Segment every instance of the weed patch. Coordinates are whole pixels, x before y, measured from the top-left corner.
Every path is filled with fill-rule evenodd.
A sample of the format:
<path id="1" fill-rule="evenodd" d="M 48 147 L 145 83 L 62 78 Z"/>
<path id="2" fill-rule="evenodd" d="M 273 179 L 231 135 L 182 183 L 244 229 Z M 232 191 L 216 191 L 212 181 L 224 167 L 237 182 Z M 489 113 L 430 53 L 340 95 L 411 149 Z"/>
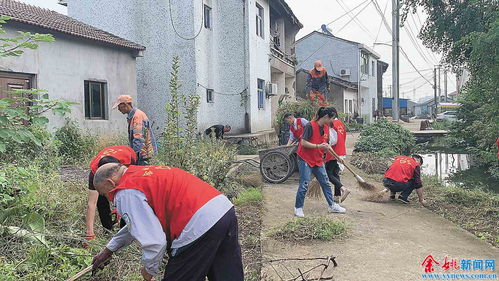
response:
<path id="1" fill-rule="evenodd" d="M 234 204 L 236 205 L 240 205 L 248 203 L 257 202 L 262 202 L 263 200 L 263 196 L 262 191 L 256 188 L 250 188 L 243 191 L 234 199 Z"/>
<path id="2" fill-rule="evenodd" d="M 271 234 L 271 236 L 278 239 L 294 241 L 311 240 L 316 240 L 331 241 L 345 234 L 347 230 L 347 226 L 345 222 L 332 218 L 321 216 L 323 217 L 300 218 L 296 218 L 275 230 Z"/>

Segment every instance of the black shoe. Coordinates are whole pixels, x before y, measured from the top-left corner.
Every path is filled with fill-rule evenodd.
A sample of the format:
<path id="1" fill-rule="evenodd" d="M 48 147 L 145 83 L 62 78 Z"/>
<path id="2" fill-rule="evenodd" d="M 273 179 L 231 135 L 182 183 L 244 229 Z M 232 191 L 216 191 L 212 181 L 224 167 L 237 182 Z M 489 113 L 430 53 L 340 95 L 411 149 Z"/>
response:
<path id="1" fill-rule="evenodd" d="M 395 200 L 395 197 L 396 193 L 395 192 L 391 192 L 390 195 L 390 197 L 388 197 L 392 200 Z"/>
<path id="2" fill-rule="evenodd" d="M 400 196 L 399 195 L 398 200 L 406 204 L 408 204 L 411 202 L 409 200 Z"/>

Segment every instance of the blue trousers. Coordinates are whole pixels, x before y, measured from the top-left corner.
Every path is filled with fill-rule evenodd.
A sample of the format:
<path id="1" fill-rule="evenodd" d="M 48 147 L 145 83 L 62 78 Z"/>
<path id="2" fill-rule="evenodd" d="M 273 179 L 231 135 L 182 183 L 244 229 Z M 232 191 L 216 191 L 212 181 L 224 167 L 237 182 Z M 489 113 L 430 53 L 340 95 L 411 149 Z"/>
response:
<path id="1" fill-rule="evenodd" d="M 318 181 L 322 189 L 324 195 L 329 206 L 333 205 L 332 191 L 326 171 L 325 167 L 324 165 L 311 167 L 302 159 L 298 156 L 297 158 L 299 170 L 300 178 L 299 185 L 296 196 L 295 207 L 298 208 L 302 208 L 304 204 L 304 200 L 311 180 L 311 174 L 314 174 Z"/>

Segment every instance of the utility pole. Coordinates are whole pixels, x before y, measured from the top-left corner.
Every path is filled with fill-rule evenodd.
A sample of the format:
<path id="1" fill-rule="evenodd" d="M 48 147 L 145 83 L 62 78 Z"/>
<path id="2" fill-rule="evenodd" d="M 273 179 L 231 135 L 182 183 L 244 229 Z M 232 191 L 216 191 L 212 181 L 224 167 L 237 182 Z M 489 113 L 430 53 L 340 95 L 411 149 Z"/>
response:
<path id="1" fill-rule="evenodd" d="M 399 0 L 392 0 L 392 83 L 393 99 L 394 97 L 392 112 L 393 122 L 399 122 Z"/>
<path id="2" fill-rule="evenodd" d="M 440 103 L 440 99 L 442 95 L 441 82 L 441 65 L 439 65 L 437 66 L 438 76 L 438 100 Z"/>
<path id="3" fill-rule="evenodd" d="M 447 69 L 445 66 L 444 71 L 444 90 L 445 102 L 448 102 L 448 98 L 447 83 Z"/>
<path id="4" fill-rule="evenodd" d="M 433 84 L 434 92 L 434 105 L 435 103 L 434 114 L 438 113 L 437 112 L 437 69 L 435 66 L 434 71 L 434 86 Z"/>

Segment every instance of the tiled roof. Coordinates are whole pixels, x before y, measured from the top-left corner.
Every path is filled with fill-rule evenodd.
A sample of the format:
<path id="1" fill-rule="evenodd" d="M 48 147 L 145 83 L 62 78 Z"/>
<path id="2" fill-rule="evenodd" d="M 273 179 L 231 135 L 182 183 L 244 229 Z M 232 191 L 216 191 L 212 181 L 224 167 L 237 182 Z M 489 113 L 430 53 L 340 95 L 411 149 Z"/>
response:
<path id="1" fill-rule="evenodd" d="M 145 50 L 145 47 L 89 25 L 62 14 L 46 9 L 30 5 L 13 0 L 0 0 L 0 15 L 10 17 L 10 20 L 43 28 L 67 34 L 78 37 L 122 47 L 134 50 Z"/>

